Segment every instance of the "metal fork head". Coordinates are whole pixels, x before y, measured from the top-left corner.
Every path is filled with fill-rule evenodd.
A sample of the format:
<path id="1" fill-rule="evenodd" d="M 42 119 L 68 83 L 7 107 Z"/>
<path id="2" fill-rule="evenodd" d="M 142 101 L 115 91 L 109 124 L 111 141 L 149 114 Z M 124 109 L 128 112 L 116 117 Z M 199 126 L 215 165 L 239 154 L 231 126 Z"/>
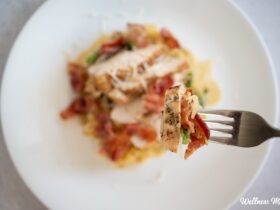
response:
<path id="1" fill-rule="evenodd" d="M 211 132 L 210 141 L 214 141 L 219 143 L 238 146 L 243 147 L 251 147 L 256 146 L 260 144 L 266 140 L 274 136 L 278 132 L 273 128 L 259 115 L 252 112 L 245 111 L 223 110 L 202 110 L 198 113 L 206 115 L 205 121 L 208 125 L 210 130 L 222 134 L 220 135 L 214 135 Z M 228 128 L 211 128 L 209 123 L 214 124 L 226 125 Z M 207 119 L 209 115 L 216 116 L 222 116 L 226 118 L 222 120 L 212 119 Z"/>

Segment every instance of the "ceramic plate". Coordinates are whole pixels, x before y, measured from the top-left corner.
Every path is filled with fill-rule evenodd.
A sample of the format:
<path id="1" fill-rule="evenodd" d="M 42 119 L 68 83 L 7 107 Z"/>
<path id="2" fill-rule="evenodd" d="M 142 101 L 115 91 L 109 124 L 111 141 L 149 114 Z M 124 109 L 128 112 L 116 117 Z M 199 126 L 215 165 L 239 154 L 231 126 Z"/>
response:
<path id="1" fill-rule="evenodd" d="M 104 31 L 124 28 L 127 22 L 152 23 L 170 28 L 185 47 L 190 48 L 199 59 L 212 59 L 214 63 L 213 74 L 222 89 L 222 99 L 216 108 L 241 109 L 254 111 L 260 114 L 271 123 L 275 123 L 278 112 L 275 76 L 269 57 L 259 36 L 238 9 L 230 1 L 220 0 L 213 1 L 195 0 L 121 0 L 52 0 L 46 2 L 33 16 L 21 32 L 11 52 L 5 71 L 2 89 L 2 120 L 5 139 L 11 156 L 21 176 L 37 197 L 51 209 L 61 210 L 114 209 L 122 210 L 127 209 L 141 210 L 146 209 L 176 210 L 191 209 L 219 209 L 228 207 L 244 190 L 257 174 L 269 150 L 269 142 L 254 148 L 245 149 L 213 144 L 201 149 L 186 161 L 180 159 L 169 153 L 159 158 L 155 158 L 141 165 L 122 169 L 114 168 L 105 160 L 97 155 L 97 147 L 92 140 L 84 136 L 78 120 L 62 121 L 58 113 L 70 102 L 73 96 L 70 88 L 66 71 L 67 58 L 73 58 L 82 50 L 86 48 Z"/>

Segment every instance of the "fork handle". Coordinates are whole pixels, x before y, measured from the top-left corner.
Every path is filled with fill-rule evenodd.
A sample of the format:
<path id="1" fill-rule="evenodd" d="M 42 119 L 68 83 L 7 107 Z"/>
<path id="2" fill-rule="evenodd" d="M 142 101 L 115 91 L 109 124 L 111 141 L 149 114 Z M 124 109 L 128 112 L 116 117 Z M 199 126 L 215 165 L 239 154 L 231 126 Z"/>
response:
<path id="1" fill-rule="evenodd" d="M 276 128 L 273 128 L 273 133 L 272 131 L 273 137 L 280 137 L 280 130 Z"/>

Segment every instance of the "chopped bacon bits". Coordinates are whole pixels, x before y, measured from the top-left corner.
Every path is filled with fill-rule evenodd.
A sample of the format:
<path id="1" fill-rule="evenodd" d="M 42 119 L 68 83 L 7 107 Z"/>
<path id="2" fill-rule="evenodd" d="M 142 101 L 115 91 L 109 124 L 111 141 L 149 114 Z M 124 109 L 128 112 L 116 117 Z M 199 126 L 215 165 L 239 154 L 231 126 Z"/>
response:
<path id="1" fill-rule="evenodd" d="M 149 85 L 147 95 L 146 93 L 145 102 L 145 106 L 148 112 L 159 113 L 160 113 L 163 107 L 164 101 L 164 97 L 165 91 L 173 85 L 173 81 L 171 77 L 169 76 L 165 76 L 167 77 L 159 78 L 158 78 L 153 82 Z"/>
<path id="2" fill-rule="evenodd" d="M 154 93 L 150 93 L 152 94 L 147 94 L 145 97 L 145 107 L 148 112 L 155 113 L 160 113 L 162 109 L 164 102 L 164 101 L 163 97 L 160 96 Z"/>
<path id="3" fill-rule="evenodd" d="M 207 143 L 208 138 L 209 140 L 210 132 L 206 124 L 200 117 L 198 114 L 196 114 L 194 120 L 194 133 L 191 133 L 190 137 L 191 141 L 188 145 L 188 147 L 186 151 L 185 152 L 185 156 L 184 158 L 186 159 L 195 151 Z"/>
<path id="4" fill-rule="evenodd" d="M 190 133 L 190 140 L 191 140 L 186 151 L 185 152 L 185 159 L 189 157 L 193 152 L 202 146 L 206 144 L 207 144 L 207 140 L 209 139 L 210 133 L 210 132 L 206 124 L 197 113 L 194 118 L 194 119 L 191 118 L 192 112 L 192 108 L 190 104 L 188 102 L 186 98 L 193 94 L 192 93 L 191 89 L 188 89 L 182 97 L 181 108 L 181 123 L 183 128 L 187 129 Z"/>
<path id="5" fill-rule="evenodd" d="M 192 119 L 191 118 L 192 112 L 192 108 L 190 104 L 189 104 L 187 99 L 189 94 L 190 96 L 192 93 L 192 92 L 189 88 L 184 94 L 182 97 L 181 108 L 181 123 L 183 128 L 188 129 L 192 134 L 195 130 L 194 129 L 194 123 Z"/>
<path id="6" fill-rule="evenodd" d="M 148 126 L 143 126 L 143 125 L 139 127 L 138 131 L 138 135 L 143 139 L 152 142 L 150 141 L 155 141 L 157 136 L 156 130 L 152 127 Z"/>
<path id="7" fill-rule="evenodd" d="M 123 132 L 112 136 L 112 137 L 103 141 L 102 150 L 104 152 L 109 156 L 112 161 L 116 161 L 122 158 L 126 153 L 129 149 L 131 145 L 130 136 L 124 132 Z"/>
<path id="8" fill-rule="evenodd" d="M 116 161 L 123 157 L 129 149 L 131 145 L 130 136 L 131 135 L 124 130 L 115 131 L 113 122 L 111 121 L 110 116 L 104 113 L 102 113 L 97 115 L 98 125 L 96 128 L 96 132 L 101 141 L 101 151 L 102 153 L 107 155 L 112 161 Z"/>
<path id="9" fill-rule="evenodd" d="M 166 90 L 172 86 L 173 84 L 173 78 L 172 80 L 171 76 L 167 76 L 162 78 L 156 79 L 156 80 L 154 84 L 151 88 L 153 89 L 155 93 L 159 95 L 164 96 Z"/>
<path id="10" fill-rule="evenodd" d="M 207 144 L 207 140 L 203 139 L 198 139 L 195 137 L 191 135 L 191 141 L 188 145 L 188 147 L 186 151 L 185 150 L 184 158 L 187 159 L 191 154 L 204 145 Z"/>
<path id="11" fill-rule="evenodd" d="M 198 134 L 200 134 L 200 137 L 203 138 L 209 139 L 210 135 L 210 132 L 208 126 L 206 124 L 201 118 L 198 114 L 195 115 L 195 119 L 194 121 L 196 130 L 199 130 Z"/>
<path id="12" fill-rule="evenodd" d="M 71 85 L 74 91 L 78 93 L 82 92 L 85 86 L 85 82 L 86 82 L 88 76 L 86 71 L 84 67 L 79 65 L 80 64 L 72 63 L 70 62 L 68 65 L 68 70 L 70 77 Z"/>
<path id="13" fill-rule="evenodd" d="M 114 136 L 113 125 L 112 120 L 111 122 L 110 116 L 104 113 L 101 113 L 97 115 L 98 125 L 96 128 L 96 132 L 101 139 L 108 139 L 113 137 Z"/>
<path id="14" fill-rule="evenodd" d="M 101 139 L 101 152 L 109 157 L 112 161 L 116 161 L 120 159 L 124 156 L 131 146 L 131 135 L 137 135 L 143 139 L 149 142 L 156 141 L 157 134 L 154 128 L 150 126 L 141 124 L 129 124 L 125 126 L 118 130 L 113 128 L 114 126 L 109 116 L 105 114 L 100 114 L 97 118 L 99 122 L 99 126 L 96 129 L 97 134 Z"/>
<path id="15" fill-rule="evenodd" d="M 129 124 L 125 126 L 126 133 L 128 133 L 130 135 L 137 135 L 144 140 L 149 141 L 149 142 L 156 141 L 157 135 L 156 130 L 152 127 L 148 125 L 142 124 Z"/>
<path id="16" fill-rule="evenodd" d="M 125 43 L 124 44 L 124 39 L 121 37 L 118 38 L 114 40 L 109 41 L 103 44 L 102 43 L 101 49 L 101 53 L 103 54 L 107 54 L 114 53 L 118 51 L 122 48 L 123 48 Z"/>
<path id="17" fill-rule="evenodd" d="M 70 106 L 65 109 L 65 110 L 60 113 L 60 115 L 63 119 L 67 119 L 72 117 L 76 115 L 77 114 L 84 114 L 88 112 L 93 111 L 95 108 L 96 110 L 96 104 L 94 98 L 93 98 L 90 96 L 84 96 L 76 99 L 70 104 Z"/>
<path id="18" fill-rule="evenodd" d="M 161 35 L 166 45 L 172 49 L 175 48 L 180 48 L 180 45 L 178 41 L 168 29 L 164 28 L 162 28 L 161 31 Z"/>

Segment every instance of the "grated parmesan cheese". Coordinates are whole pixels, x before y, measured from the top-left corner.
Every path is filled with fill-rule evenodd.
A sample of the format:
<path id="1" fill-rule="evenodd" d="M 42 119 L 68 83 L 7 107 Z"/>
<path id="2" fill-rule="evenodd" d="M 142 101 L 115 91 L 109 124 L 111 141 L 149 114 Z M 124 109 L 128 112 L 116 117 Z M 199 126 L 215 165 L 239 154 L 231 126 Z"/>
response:
<path id="1" fill-rule="evenodd" d="M 132 143 L 136 148 L 143 149 L 147 147 L 147 141 L 146 141 L 139 137 L 135 135 L 134 135 L 131 137 L 131 141 Z"/>
<path id="2" fill-rule="evenodd" d="M 192 107 L 191 109 L 192 111 L 191 118 L 194 119 L 196 114 L 197 114 L 198 110 L 201 109 L 201 105 L 200 107 L 198 96 L 194 95 L 189 95 L 187 98 L 188 102 L 191 106 Z"/>

